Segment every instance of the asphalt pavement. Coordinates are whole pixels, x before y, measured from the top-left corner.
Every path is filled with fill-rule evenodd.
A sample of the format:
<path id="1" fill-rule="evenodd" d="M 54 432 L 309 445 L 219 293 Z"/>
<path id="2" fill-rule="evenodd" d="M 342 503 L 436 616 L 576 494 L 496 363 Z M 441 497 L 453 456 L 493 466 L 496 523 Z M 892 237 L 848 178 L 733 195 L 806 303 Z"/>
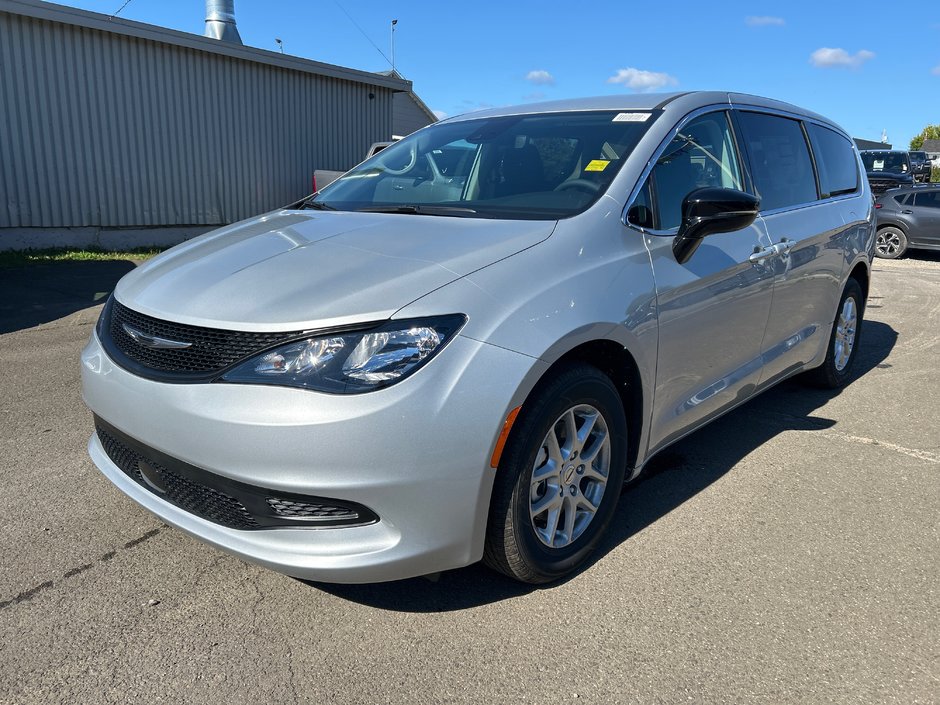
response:
<path id="1" fill-rule="evenodd" d="M 660 454 L 647 478 L 624 492 L 611 534 L 589 567 L 563 583 L 535 589 L 519 585 L 478 566 L 396 583 L 352 587 L 305 583 L 243 562 L 166 526 L 122 495 L 94 467 L 84 450 L 93 425 L 80 397 L 78 359 L 106 294 L 133 262 L 50 264 L 0 272 L 0 703 L 612 703 L 743 702 L 940 703 L 940 383 L 940 258 L 918 255 L 897 262 L 876 262 L 855 380 L 838 395 L 788 381 Z"/>

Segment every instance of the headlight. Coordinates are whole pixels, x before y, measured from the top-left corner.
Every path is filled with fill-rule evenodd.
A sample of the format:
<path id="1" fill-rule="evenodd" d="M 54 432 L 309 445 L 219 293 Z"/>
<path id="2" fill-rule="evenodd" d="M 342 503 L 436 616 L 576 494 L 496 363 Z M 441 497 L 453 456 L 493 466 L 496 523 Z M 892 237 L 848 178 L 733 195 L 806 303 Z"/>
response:
<path id="1" fill-rule="evenodd" d="M 230 382 L 270 384 L 307 388 L 332 393 L 358 393 L 386 387 L 410 375 L 434 356 L 453 337 L 466 321 L 466 317 L 458 314 L 427 319 L 392 321 L 371 330 L 348 333 L 328 334 L 292 342 L 251 358 L 223 375 L 221 379 Z"/>

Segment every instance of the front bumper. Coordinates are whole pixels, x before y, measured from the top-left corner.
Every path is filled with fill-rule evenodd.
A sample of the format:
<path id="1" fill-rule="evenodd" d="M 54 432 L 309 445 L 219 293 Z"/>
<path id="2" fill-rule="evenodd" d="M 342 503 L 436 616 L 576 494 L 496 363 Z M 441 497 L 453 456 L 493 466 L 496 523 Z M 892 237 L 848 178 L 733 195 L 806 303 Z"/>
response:
<path id="1" fill-rule="evenodd" d="M 111 362 L 94 334 L 82 354 L 83 395 L 88 406 L 107 423 L 149 448 L 228 479 L 280 492 L 327 497 L 363 505 L 378 514 L 378 521 L 367 525 L 320 528 L 232 529 L 188 513 L 132 480 L 108 458 L 96 434 L 89 440 L 89 453 L 100 470 L 122 491 L 166 522 L 238 556 L 297 577 L 330 582 L 375 582 L 399 579 L 467 565 L 481 558 L 494 471 L 489 466 L 490 455 L 518 386 L 538 360 L 458 336 L 439 357 L 401 384 L 367 394 L 346 396 L 261 385 L 160 383 L 135 376 Z"/>

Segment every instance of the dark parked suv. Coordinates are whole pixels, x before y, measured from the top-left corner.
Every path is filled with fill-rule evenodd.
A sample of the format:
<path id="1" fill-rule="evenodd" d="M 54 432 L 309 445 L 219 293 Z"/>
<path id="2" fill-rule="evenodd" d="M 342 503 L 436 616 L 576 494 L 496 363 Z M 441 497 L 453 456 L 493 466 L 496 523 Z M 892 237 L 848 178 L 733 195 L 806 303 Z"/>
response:
<path id="1" fill-rule="evenodd" d="M 911 162 L 908 152 L 887 150 L 867 150 L 860 153 L 864 164 L 871 189 L 874 194 L 880 194 L 892 188 L 914 184 Z"/>
<path id="2" fill-rule="evenodd" d="M 875 205 L 877 217 L 876 256 L 883 258 L 894 259 L 903 255 L 908 248 L 940 250 L 940 184 L 925 186 L 912 186 L 891 190 L 877 198 Z"/>
<path id="3" fill-rule="evenodd" d="M 922 151 L 911 151 L 909 154 L 912 167 L 912 175 L 915 181 L 929 183 L 931 179 L 931 172 L 932 166 L 930 161 L 926 152 Z"/>

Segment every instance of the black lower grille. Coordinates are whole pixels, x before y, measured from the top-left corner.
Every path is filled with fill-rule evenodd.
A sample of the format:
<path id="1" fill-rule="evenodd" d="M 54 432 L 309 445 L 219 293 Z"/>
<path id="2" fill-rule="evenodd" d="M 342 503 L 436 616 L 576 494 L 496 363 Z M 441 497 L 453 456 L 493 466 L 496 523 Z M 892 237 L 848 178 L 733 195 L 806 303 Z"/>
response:
<path id="1" fill-rule="evenodd" d="M 152 458 L 146 458 L 120 441 L 99 423 L 95 429 L 107 455 L 123 472 L 141 485 L 157 494 L 163 494 L 165 499 L 188 512 L 230 528 L 241 529 L 257 528 L 258 523 L 239 501 L 221 492 L 189 480 L 173 472 Z M 162 492 L 154 487 L 154 480 L 146 480 L 143 471 L 150 476 L 155 472 L 157 481 L 162 481 Z"/>
<path id="2" fill-rule="evenodd" d="M 266 333 L 218 329 L 182 324 L 155 318 L 135 311 L 112 299 L 103 312 L 102 341 L 115 359 L 126 366 L 136 365 L 145 370 L 171 374 L 179 378 L 202 378 L 216 374 L 236 363 L 267 349 L 303 335 L 303 331 Z M 129 333 L 128 329 L 141 334 L 188 345 L 184 348 L 152 347 L 141 343 Z"/>
<path id="3" fill-rule="evenodd" d="M 279 516 L 305 518 L 350 518 L 350 509 L 346 507 L 335 506 L 327 504 L 317 504 L 305 502 L 297 502 L 280 499 L 268 498 L 268 504 Z"/>
<path id="4" fill-rule="evenodd" d="M 358 504 L 326 498 L 280 492 L 228 479 L 172 458 L 137 442 L 96 417 L 96 433 L 107 455 L 118 468 L 142 487 L 189 513 L 229 528 L 244 530 L 284 527 L 292 528 L 360 525 L 376 522 L 378 518 L 371 510 Z"/>

